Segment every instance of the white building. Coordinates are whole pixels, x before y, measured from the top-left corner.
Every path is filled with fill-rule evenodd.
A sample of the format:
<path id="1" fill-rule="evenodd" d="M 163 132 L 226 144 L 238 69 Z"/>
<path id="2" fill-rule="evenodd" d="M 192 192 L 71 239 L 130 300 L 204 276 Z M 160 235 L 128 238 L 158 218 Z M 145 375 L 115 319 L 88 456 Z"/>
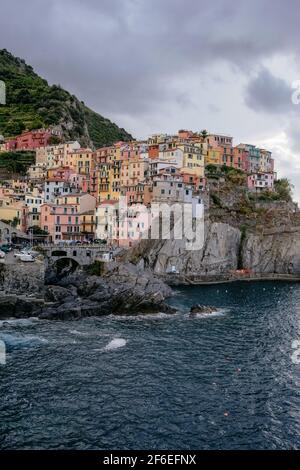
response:
<path id="1" fill-rule="evenodd" d="M 54 203 L 56 198 L 60 196 L 63 196 L 71 194 L 76 192 L 76 188 L 73 187 L 70 183 L 65 181 L 60 178 L 48 178 L 50 179 L 46 179 L 44 186 L 44 202 L 49 203 Z"/>

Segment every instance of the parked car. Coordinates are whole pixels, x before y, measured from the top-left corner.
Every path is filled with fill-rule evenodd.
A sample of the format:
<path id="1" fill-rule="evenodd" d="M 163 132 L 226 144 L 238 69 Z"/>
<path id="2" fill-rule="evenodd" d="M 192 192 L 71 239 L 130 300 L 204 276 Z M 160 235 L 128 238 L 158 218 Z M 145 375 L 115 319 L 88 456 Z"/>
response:
<path id="1" fill-rule="evenodd" d="M 39 252 L 33 250 L 29 248 L 25 248 L 18 252 L 14 253 L 14 257 L 19 258 L 24 255 L 30 255 L 35 258 L 35 257 L 39 255 Z"/>
<path id="2" fill-rule="evenodd" d="M 0 250 L 4 252 L 5 253 L 10 253 L 8 252 L 12 251 L 12 249 L 10 245 L 8 244 L 2 244 L 4 245 L 0 246 Z"/>
<path id="3" fill-rule="evenodd" d="M 19 258 L 21 260 L 19 261 L 26 262 L 34 262 L 35 260 L 35 259 L 32 255 L 28 254 L 21 254 Z"/>
<path id="4" fill-rule="evenodd" d="M 6 255 L 4 251 L 0 250 L 0 259 L 4 259 Z"/>

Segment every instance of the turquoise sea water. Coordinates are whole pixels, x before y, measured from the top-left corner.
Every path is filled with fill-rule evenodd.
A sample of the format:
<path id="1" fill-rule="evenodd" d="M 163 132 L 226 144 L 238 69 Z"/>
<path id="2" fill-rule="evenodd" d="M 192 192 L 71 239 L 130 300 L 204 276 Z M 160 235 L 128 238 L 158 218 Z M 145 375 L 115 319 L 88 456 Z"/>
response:
<path id="1" fill-rule="evenodd" d="M 7 364 L 0 366 L 0 449 L 44 448 L 48 449 L 300 449 L 300 365 L 294 364 L 291 358 L 293 351 L 292 342 L 300 339 L 300 284 L 268 283 L 242 283 L 178 289 L 170 302 L 181 310 L 176 316 L 158 315 L 147 317 L 118 317 L 88 318 L 72 322 L 52 322 L 33 319 L 0 322 L 0 340 L 4 341 L 7 349 Z M 217 306 L 216 314 L 190 318 L 187 312 L 194 302 Z"/>

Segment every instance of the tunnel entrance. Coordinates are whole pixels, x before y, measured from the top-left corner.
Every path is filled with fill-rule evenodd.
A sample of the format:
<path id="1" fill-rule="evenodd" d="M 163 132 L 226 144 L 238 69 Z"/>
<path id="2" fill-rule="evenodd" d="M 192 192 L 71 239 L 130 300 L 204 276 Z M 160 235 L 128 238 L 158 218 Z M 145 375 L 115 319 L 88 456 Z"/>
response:
<path id="1" fill-rule="evenodd" d="M 59 278 L 69 275 L 76 271 L 76 270 L 79 266 L 79 263 L 75 260 L 71 258 L 65 257 L 64 257 L 55 261 L 54 265 L 53 263 L 53 268 L 56 274 Z"/>

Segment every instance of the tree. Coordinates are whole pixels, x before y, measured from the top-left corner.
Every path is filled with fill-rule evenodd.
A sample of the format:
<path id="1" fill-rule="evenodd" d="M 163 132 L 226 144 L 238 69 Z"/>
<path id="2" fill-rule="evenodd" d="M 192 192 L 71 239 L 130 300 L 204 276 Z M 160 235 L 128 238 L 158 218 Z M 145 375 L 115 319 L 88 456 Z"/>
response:
<path id="1" fill-rule="evenodd" d="M 208 137 L 208 133 L 206 129 L 203 129 L 200 133 L 201 138 L 204 140 Z"/>
<path id="2" fill-rule="evenodd" d="M 292 201 L 292 194 L 293 186 L 287 178 L 283 178 L 278 180 L 274 183 L 276 194 L 277 192 L 278 198 L 279 200 L 283 200 L 288 202 Z"/>
<path id="3" fill-rule="evenodd" d="M 54 135 L 50 137 L 48 142 L 50 146 L 51 145 L 57 145 L 61 143 L 61 140 L 59 136 L 56 136 Z"/>
<path id="4" fill-rule="evenodd" d="M 16 217 L 14 217 L 11 223 L 11 226 L 15 228 L 16 227 L 20 224 L 20 219 L 19 219 Z"/>
<path id="5" fill-rule="evenodd" d="M 43 230 L 38 226 L 31 226 L 27 231 L 27 233 L 32 233 L 34 235 L 47 236 L 48 234 L 49 233 Z"/>

